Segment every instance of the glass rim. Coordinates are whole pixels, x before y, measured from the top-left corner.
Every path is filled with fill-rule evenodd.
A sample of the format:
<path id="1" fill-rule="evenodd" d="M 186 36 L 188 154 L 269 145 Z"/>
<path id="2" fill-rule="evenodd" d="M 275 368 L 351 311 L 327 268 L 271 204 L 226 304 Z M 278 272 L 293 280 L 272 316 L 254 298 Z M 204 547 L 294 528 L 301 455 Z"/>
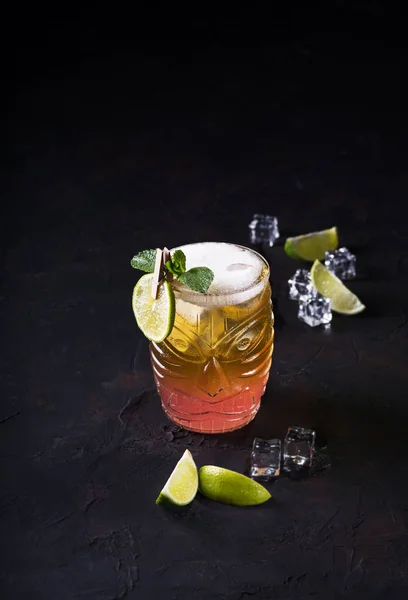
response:
<path id="1" fill-rule="evenodd" d="M 170 250 L 172 251 L 178 248 L 185 248 L 192 246 L 205 244 L 223 244 L 236 247 L 250 252 L 258 257 L 265 268 L 261 272 L 258 278 L 249 285 L 241 289 L 232 291 L 227 293 L 223 292 L 210 292 L 205 294 L 190 289 L 176 281 L 173 281 L 173 287 L 176 298 L 202 306 L 211 306 L 232 305 L 242 303 L 255 297 L 262 291 L 269 279 L 270 273 L 270 268 L 268 262 L 260 253 L 253 249 L 243 245 L 229 242 L 192 242 L 194 243 L 181 245 Z"/>

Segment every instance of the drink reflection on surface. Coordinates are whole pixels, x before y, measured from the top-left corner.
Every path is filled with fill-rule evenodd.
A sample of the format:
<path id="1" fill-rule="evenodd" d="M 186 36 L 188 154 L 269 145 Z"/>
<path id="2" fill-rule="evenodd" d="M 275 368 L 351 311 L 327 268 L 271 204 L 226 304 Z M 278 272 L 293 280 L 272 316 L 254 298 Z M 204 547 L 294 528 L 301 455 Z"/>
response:
<path id="1" fill-rule="evenodd" d="M 176 284 L 176 315 L 174 327 L 168 338 L 160 344 L 151 343 L 151 355 L 155 379 L 164 410 L 170 419 L 187 429 L 204 433 L 225 432 L 240 428 L 252 420 L 257 413 L 269 374 L 273 348 L 273 318 L 268 265 L 259 254 L 243 247 L 218 243 L 204 243 L 181 247 L 187 257 L 188 268 L 199 264 L 210 267 L 216 276 L 208 294 L 199 294 Z"/>

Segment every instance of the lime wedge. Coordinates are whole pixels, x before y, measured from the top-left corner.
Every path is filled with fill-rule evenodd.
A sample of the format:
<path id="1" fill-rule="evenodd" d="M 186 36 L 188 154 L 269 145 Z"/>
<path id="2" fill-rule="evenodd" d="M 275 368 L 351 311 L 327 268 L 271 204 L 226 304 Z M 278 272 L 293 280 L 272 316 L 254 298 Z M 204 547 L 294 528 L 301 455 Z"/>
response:
<path id="1" fill-rule="evenodd" d="M 247 506 L 260 504 L 265 502 L 271 498 L 271 494 L 261 485 L 248 477 L 236 472 L 220 467 L 207 465 L 200 468 L 199 473 L 199 490 L 204 496 L 222 503 L 240 506 Z"/>
<path id="2" fill-rule="evenodd" d="M 185 506 L 192 502 L 197 493 L 198 485 L 198 472 L 193 458 L 189 450 L 186 450 L 174 469 L 158 497 L 156 501 L 156 505 L 167 502 L 179 506 Z"/>
<path id="3" fill-rule="evenodd" d="M 362 312 L 365 308 L 357 296 L 352 293 L 342 282 L 342 281 L 316 259 L 311 269 L 311 279 L 314 286 L 320 294 L 331 299 L 332 306 L 332 310 L 338 313 L 349 315 L 353 315 Z"/>
<path id="4" fill-rule="evenodd" d="M 324 259 L 326 251 L 330 251 L 336 249 L 338 245 L 338 234 L 336 226 L 329 229 L 311 233 L 295 237 L 286 238 L 284 249 L 287 255 L 295 259 L 301 259 L 309 261 L 313 261 L 316 259 Z"/>
<path id="5" fill-rule="evenodd" d="M 137 324 L 146 337 L 150 340 L 158 343 L 164 340 L 170 333 L 174 325 L 175 311 L 175 301 L 174 292 L 169 282 L 165 281 L 160 284 L 158 290 L 157 298 L 153 299 L 151 292 L 151 287 L 153 278 L 153 274 L 149 273 L 141 277 L 135 286 L 132 298 L 132 305 Z"/>

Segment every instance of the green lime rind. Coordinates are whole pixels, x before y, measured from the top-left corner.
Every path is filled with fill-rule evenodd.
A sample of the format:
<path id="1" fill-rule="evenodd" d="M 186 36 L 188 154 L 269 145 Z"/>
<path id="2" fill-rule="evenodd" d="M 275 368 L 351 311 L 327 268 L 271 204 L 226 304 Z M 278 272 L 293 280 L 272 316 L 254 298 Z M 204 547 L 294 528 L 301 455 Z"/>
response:
<path id="1" fill-rule="evenodd" d="M 324 259 L 326 251 L 330 251 L 335 250 L 338 246 L 338 234 L 336 226 L 329 229 L 315 232 L 314 232 L 294 237 L 287 238 L 284 245 L 284 249 L 287 255 L 294 259 L 300 260 L 304 260 L 312 262 L 317 259 Z"/>
<path id="2" fill-rule="evenodd" d="M 189 450 L 186 450 L 171 474 L 156 500 L 156 504 L 169 504 L 177 506 L 185 506 L 191 503 L 197 494 L 198 486 L 198 472 L 193 458 Z"/>
<path id="3" fill-rule="evenodd" d="M 133 292 L 132 301 L 132 305 L 137 324 L 146 337 L 151 341 L 159 343 L 166 339 L 173 329 L 175 317 L 175 298 L 173 289 L 168 281 L 164 281 L 159 284 L 157 298 L 153 299 L 151 292 L 151 287 L 154 275 L 150 273 L 141 277 L 135 286 Z"/>
<path id="4" fill-rule="evenodd" d="M 262 504 L 271 498 L 271 494 L 262 485 L 247 477 L 239 473 L 220 467 L 207 465 L 200 468 L 199 473 L 199 490 L 201 494 L 213 500 L 226 504 L 238 506 L 250 506 Z"/>
<path id="5" fill-rule="evenodd" d="M 302 260 L 301 257 L 296 254 L 294 250 L 292 245 L 291 238 L 289 238 L 285 240 L 284 249 L 285 253 L 291 258 L 297 260 Z"/>

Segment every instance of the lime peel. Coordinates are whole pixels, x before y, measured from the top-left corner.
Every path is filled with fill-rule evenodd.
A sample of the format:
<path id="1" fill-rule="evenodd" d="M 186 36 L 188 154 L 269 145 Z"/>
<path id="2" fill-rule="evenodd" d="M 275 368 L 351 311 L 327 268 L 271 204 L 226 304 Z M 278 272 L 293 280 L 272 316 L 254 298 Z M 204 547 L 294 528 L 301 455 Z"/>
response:
<path id="1" fill-rule="evenodd" d="M 271 498 L 271 495 L 267 489 L 257 482 L 242 474 L 220 467 L 207 465 L 200 468 L 199 473 L 199 489 L 200 493 L 209 498 L 222 503 L 238 506 L 246 506 L 257 505 L 265 502 Z"/>

